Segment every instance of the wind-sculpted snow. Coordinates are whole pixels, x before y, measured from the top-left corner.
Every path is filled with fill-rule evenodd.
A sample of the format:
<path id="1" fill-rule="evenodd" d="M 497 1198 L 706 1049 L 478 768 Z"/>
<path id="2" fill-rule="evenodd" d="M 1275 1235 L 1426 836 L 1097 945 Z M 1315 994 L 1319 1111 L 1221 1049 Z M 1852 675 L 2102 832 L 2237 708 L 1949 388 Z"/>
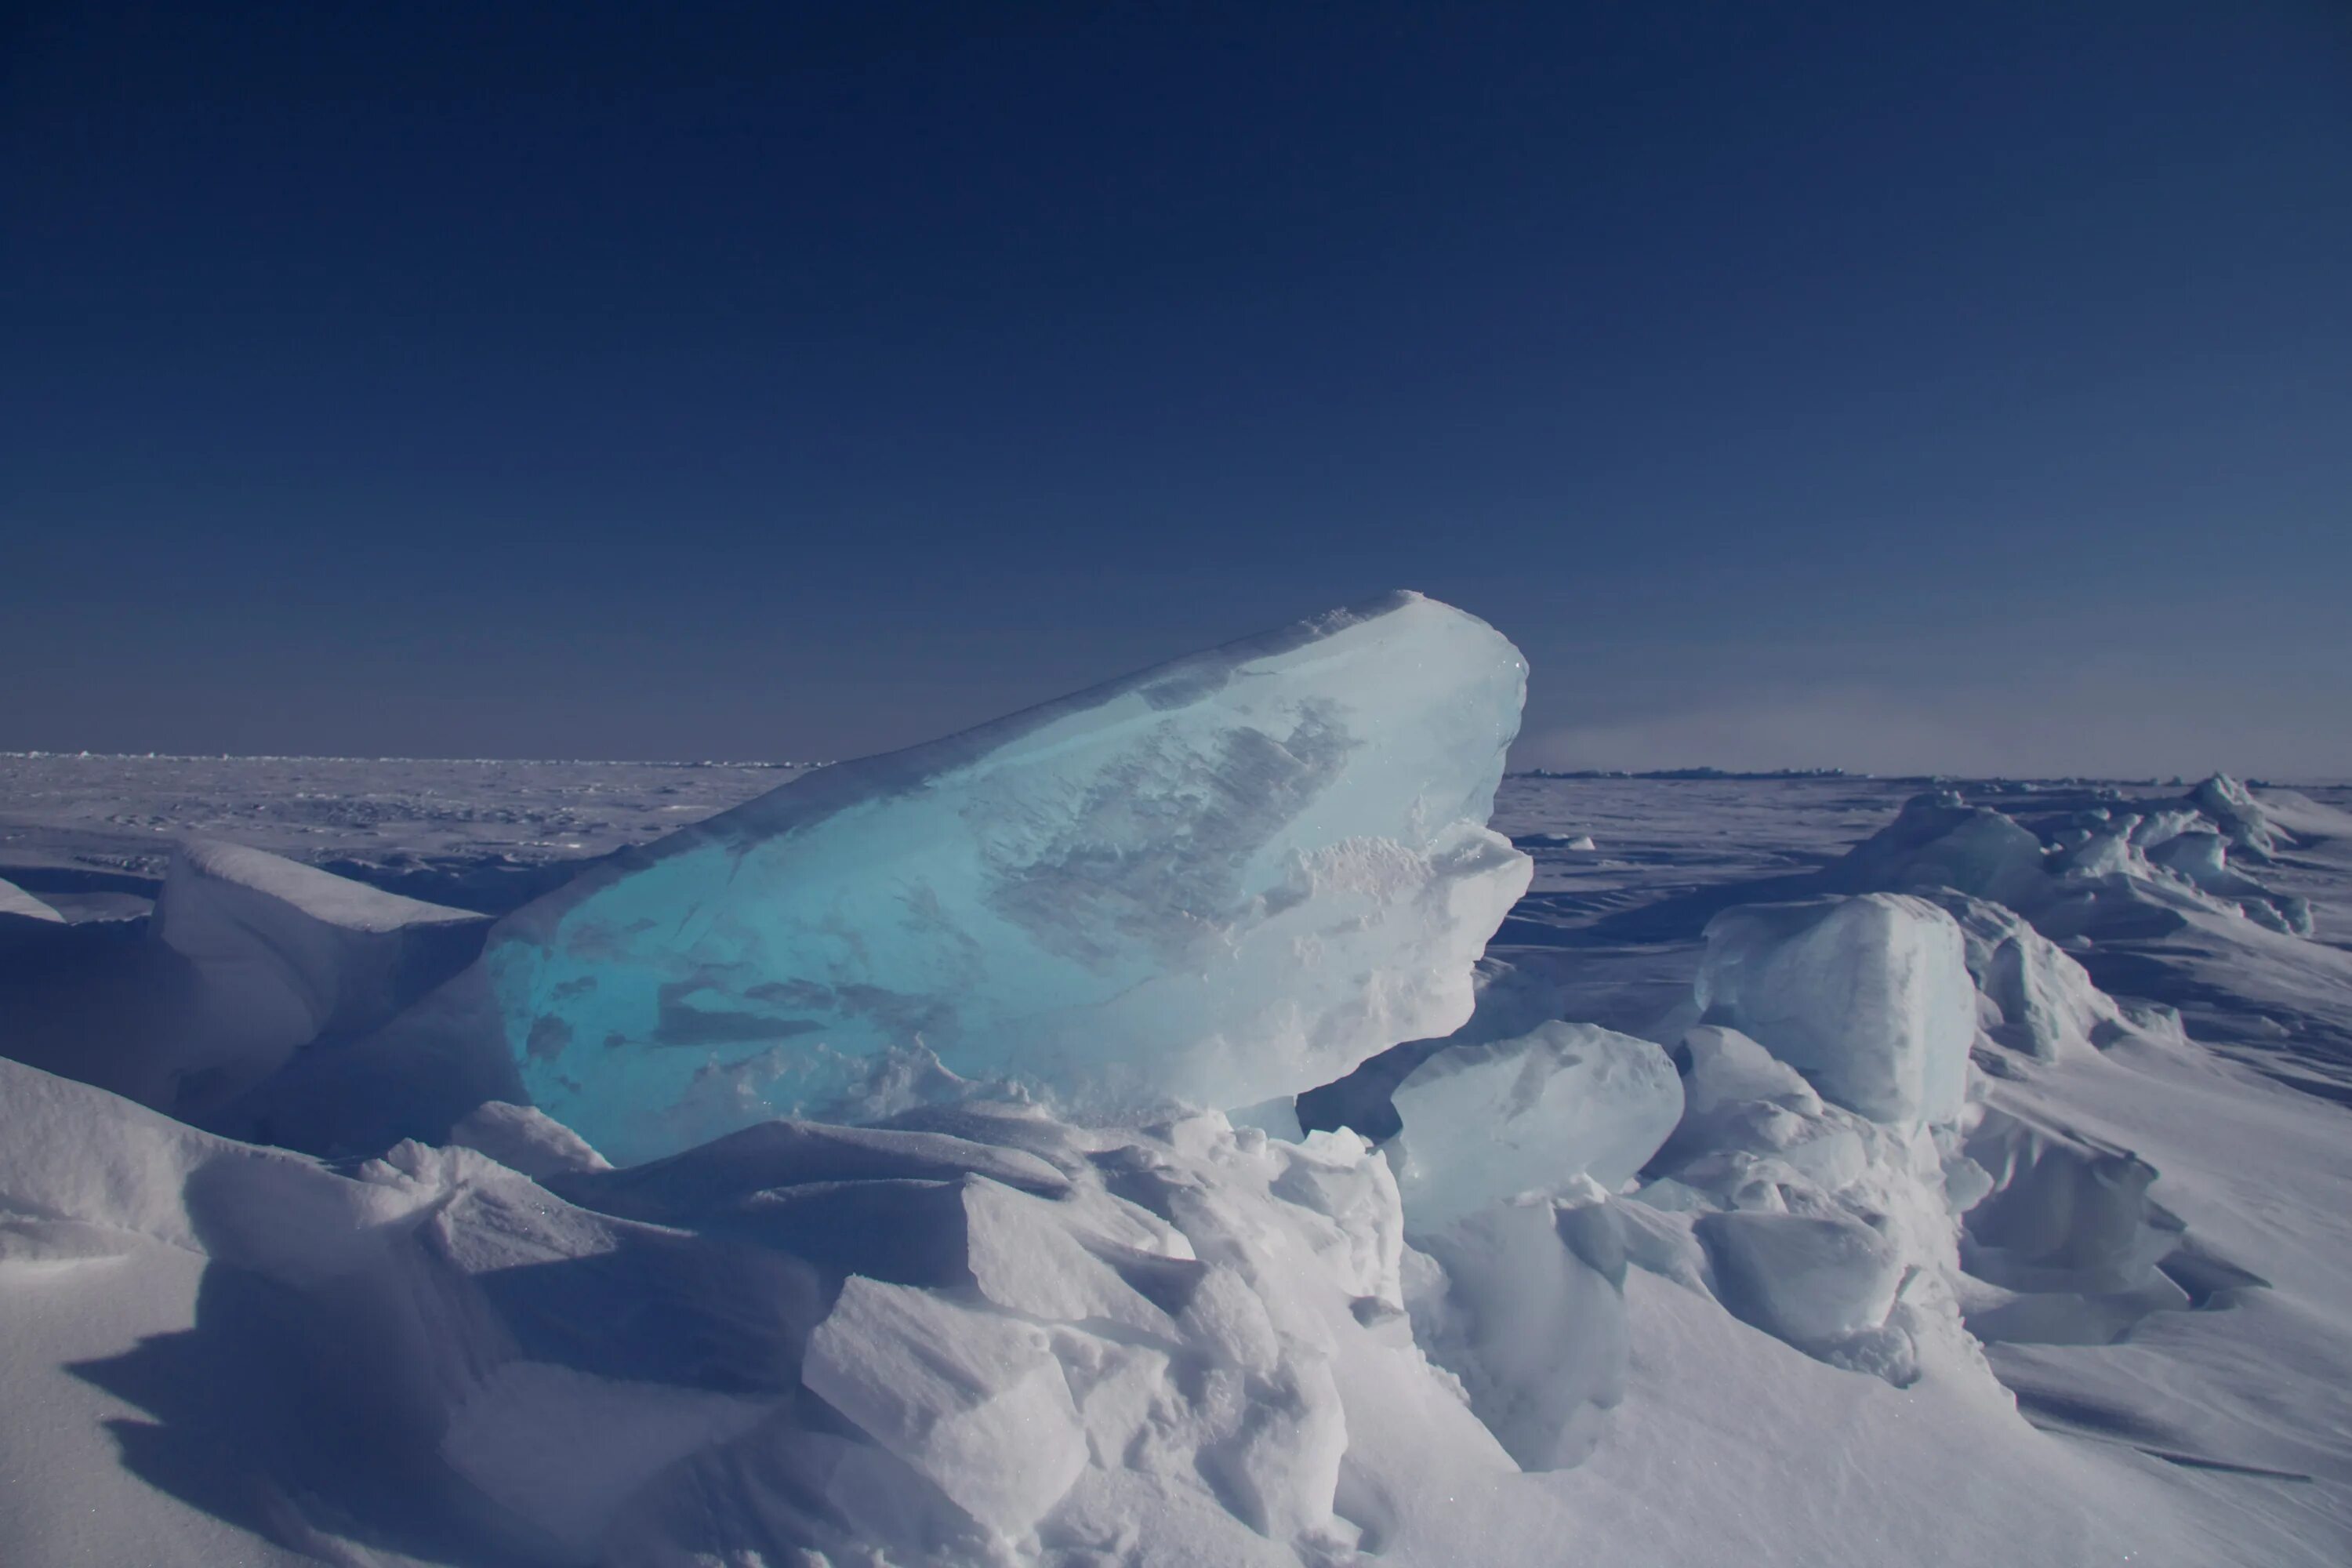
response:
<path id="1" fill-rule="evenodd" d="M 157 900 L 153 926 L 157 939 L 193 965 L 197 984 L 173 1108 L 193 1112 L 265 1076 L 302 1047 L 325 1036 L 352 1036 L 380 1025 L 472 958 L 488 923 L 482 916 L 392 894 L 255 849 L 215 840 L 184 842 L 174 856 Z"/>
<path id="2" fill-rule="evenodd" d="M 625 1163 L 658 1155 L 780 1112 L 887 1108 L 961 1079 L 1017 1082 L 1097 1107 L 1251 1103 L 1331 1080 L 1397 1040 L 1445 1033 L 1470 1013 L 1470 965 L 1528 879 L 1529 861 L 1485 825 L 1524 692 L 1525 666 L 1508 642 L 1473 617 L 1410 594 L 1179 661 L 929 746 L 824 770 L 583 877 L 499 926 L 484 960 L 508 1043 L 536 1103 Z"/>
<path id="3" fill-rule="evenodd" d="M 1286 1146 L 1206 1115 L 1138 1132 L 1092 1133 L 1014 1107 L 972 1107 L 893 1130 L 774 1124 L 639 1172 L 581 1169 L 541 1185 L 470 1151 L 405 1144 L 344 1170 L 205 1136 L 94 1089 L 0 1061 L 0 1096 L 26 1117 L 0 1129 L 0 1296 L 26 1289 L 170 1297 L 184 1258 L 208 1261 L 207 1304 L 193 1323 L 75 1369 L 85 1404 L 120 1387 L 169 1421 L 107 1489 L 71 1500 L 90 1561 L 251 1560 L 255 1541 L 329 1562 L 588 1563 L 643 1568 L 701 1562 L 1292 1563 L 1340 1562 L 1371 1532 L 1412 1562 L 1438 1562 L 1453 1531 L 1416 1517 L 1418 1483 L 1492 1491 L 1517 1470 L 1408 1336 L 1396 1190 L 1381 1158 L 1347 1134 Z M 232 1444 L 184 1391 L 261 1379 L 308 1385 L 304 1398 L 262 1407 Z M 50 1561 L 23 1523 L 53 1516 L 47 1504 L 0 1510 L 0 1552 L 13 1563 Z M 15 1321 L 0 1373 L 65 1330 L 46 1314 Z M 232 1531 L 205 1514 L 213 1487 L 273 1500 Z M 1554 1503 L 1524 1497 L 1507 1538 L 1524 1542 L 1564 1524 Z M 335 1440 L 301 1442 L 320 1410 Z M 154 1520 L 183 1544 L 156 1550 Z"/>

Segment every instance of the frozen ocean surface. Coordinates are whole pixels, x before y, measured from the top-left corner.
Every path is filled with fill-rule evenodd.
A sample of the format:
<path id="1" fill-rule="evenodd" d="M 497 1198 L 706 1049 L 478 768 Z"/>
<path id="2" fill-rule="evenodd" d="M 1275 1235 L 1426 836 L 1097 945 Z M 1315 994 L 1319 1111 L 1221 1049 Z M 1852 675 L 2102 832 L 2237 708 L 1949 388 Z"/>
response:
<path id="1" fill-rule="evenodd" d="M 0 1562 L 502 1563 L 2341 1563 L 2352 1539 L 2352 788 L 1942 780 L 1504 778 L 1493 820 L 1536 864 L 1478 972 L 1478 1012 L 1453 1041 L 1404 1045 L 1254 1128 L 1209 1111 L 1108 1126 L 1001 1100 L 909 1107 L 877 1128 L 770 1121 L 620 1169 L 542 1110 L 486 1105 L 419 1141 L 307 1156 L 259 1145 L 230 1081 L 315 1024 L 297 1060 L 363 1049 L 374 1019 L 470 959 L 466 936 L 606 853 L 752 800 L 778 773 L 721 765 L 0 758 L 0 877 L 48 911 L 0 921 Z M 1711 1012 L 1698 979 L 1740 910 L 1884 893 L 1921 900 L 1934 983 L 1908 986 L 1886 941 L 1832 943 L 1826 958 L 1879 986 L 1883 1024 L 1822 1045 L 1787 1032 L 1809 1003 Z M 267 860 L 214 860 L 229 911 L 175 947 L 149 924 L 179 836 L 232 841 L 402 896 L 328 898 Z M 272 976 L 267 1016 L 221 1022 L 193 1071 L 175 1025 L 227 963 Z M 1934 1075 L 1966 1006 L 1966 1096 Z M 1742 942 L 1765 968 L 1820 969 L 1801 945 Z"/>

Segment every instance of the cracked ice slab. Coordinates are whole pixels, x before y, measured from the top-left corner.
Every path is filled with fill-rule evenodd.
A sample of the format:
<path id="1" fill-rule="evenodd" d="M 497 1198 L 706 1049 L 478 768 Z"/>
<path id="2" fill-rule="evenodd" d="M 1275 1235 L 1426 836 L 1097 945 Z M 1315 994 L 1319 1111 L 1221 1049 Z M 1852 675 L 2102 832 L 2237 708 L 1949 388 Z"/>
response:
<path id="1" fill-rule="evenodd" d="M 1477 618 L 1404 593 L 1164 665 L 928 745 L 822 770 L 652 846 L 617 857 L 500 923 L 483 959 L 505 1040 L 536 1103 L 624 1163 L 654 1158 L 775 1115 L 871 1115 L 919 1097 L 942 1075 L 1024 1084 L 1099 1113 L 1169 1103 L 1241 1106 L 1331 1081 L 1390 1044 L 1448 1033 L 1470 1015 L 1472 963 L 1528 879 L 1532 863 L 1485 826 L 1524 695 L 1526 664 L 1510 643 Z"/>

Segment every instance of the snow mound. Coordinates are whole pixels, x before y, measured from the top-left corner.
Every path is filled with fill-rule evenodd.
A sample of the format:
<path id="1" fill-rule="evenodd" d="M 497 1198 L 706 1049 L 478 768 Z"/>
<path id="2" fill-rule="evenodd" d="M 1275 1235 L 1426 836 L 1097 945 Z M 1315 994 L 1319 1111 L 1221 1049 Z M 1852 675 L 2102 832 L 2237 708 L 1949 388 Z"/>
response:
<path id="1" fill-rule="evenodd" d="M 1716 1267 L 1718 1297 L 1738 1316 L 1801 1348 L 1832 1346 L 1883 1324 L 1893 1308 L 1906 1262 L 1896 1248 L 1867 1223 L 1843 1215 L 1817 1217 L 1791 1214 L 1732 1211 L 1706 1215 L 1696 1226 Z"/>
<path id="2" fill-rule="evenodd" d="M 1969 1157 L 1988 1171 L 1991 1192 L 1968 1216 L 1961 1257 L 1973 1284 L 1966 1320 L 1971 1331 L 1989 1343 L 2107 1344 L 2124 1338 L 2141 1320 L 2156 1312 L 2188 1310 L 2193 1300 L 2178 1278 L 2215 1281 L 2234 1273 L 2233 1285 L 2263 1284 L 2256 1277 L 2201 1260 L 2184 1224 L 2151 1197 L 2158 1170 L 2131 1152 L 2019 1110 L 1992 1110 L 1968 1139 Z"/>
<path id="3" fill-rule="evenodd" d="M 2224 773 L 2217 773 L 2200 784 L 2189 797 L 2191 803 L 2217 824 L 2232 847 L 2260 860 L 2268 860 L 2284 847 L 2293 846 L 2294 837 L 2273 822 L 2268 811 L 2242 783 Z"/>
<path id="4" fill-rule="evenodd" d="M 197 994 L 190 1008 L 174 1108 L 192 1114 L 269 1074 L 300 1047 L 321 1038 L 355 1037 L 383 1023 L 472 959 L 489 923 L 484 917 L 388 893 L 264 852 L 216 840 L 184 842 L 173 856 L 156 901 L 152 934 L 194 969 Z"/>
<path id="5" fill-rule="evenodd" d="M 1538 1197 L 1491 1205 L 1420 1240 L 1408 1295 L 1415 1339 L 1433 1362 L 1457 1376 L 1473 1411 L 1522 1469 L 1538 1471 L 1569 1468 L 1585 1459 L 1606 1435 L 1608 1414 L 1623 1399 L 1630 1363 L 1631 1331 L 1623 1298 L 1626 1252 L 1619 1210 L 1594 1191 L 1561 1202 Z"/>
<path id="6" fill-rule="evenodd" d="M 1485 826 L 1524 694 L 1525 663 L 1507 641 L 1476 619 L 1415 595 L 1402 595 L 1186 658 L 912 751 L 829 767 L 585 875 L 499 924 L 483 958 L 505 1040 L 536 1103 L 624 1163 L 656 1156 L 775 1114 L 814 1110 L 864 1120 L 900 1104 L 963 1092 L 959 1081 L 1032 1084 L 1097 1109 L 1249 1104 L 1328 1082 L 1396 1041 L 1445 1034 L 1471 1012 L 1471 964 L 1529 879 L 1532 862 Z"/>
<path id="7" fill-rule="evenodd" d="M 1953 792 L 1916 795 L 1906 803 L 1892 824 L 1853 847 L 1828 871 L 1831 885 L 1853 891 L 1916 891 L 1942 887 L 2017 909 L 2032 908 L 2047 895 L 2043 847 L 2035 835 L 2004 814 L 1988 807 L 1970 805 Z"/>
<path id="8" fill-rule="evenodd" d="M 1695 996 L 1706 1021 L 1738 1029 L 1802 1072 L 1824 1096 L 1874 1120 L 1895 1124 L 1952 1122 L 1962 1107 L 1978 1009 L 1961 930 L 1949 915 L 1923 899 L 1880 893 L 1726 909 L 1710 921 Z"/>
<path id="9" fill-rule="evenodd" d="M 520 1173 L 538 1179 L 573 1173 L 610 1169 L 609 1162 L 571 1131 L 534 1108 L 494 1100 L 486 1102 L 456 1123 L 447 1141 L 453 1146 L 470 1148 Z"/>

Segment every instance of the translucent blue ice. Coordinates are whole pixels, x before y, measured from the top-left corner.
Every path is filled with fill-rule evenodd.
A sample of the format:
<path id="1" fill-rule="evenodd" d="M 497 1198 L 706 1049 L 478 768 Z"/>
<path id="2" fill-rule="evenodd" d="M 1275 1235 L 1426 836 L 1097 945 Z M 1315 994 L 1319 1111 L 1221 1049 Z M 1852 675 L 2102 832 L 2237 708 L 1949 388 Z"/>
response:
<path id="1" fill-rule="evenodd" d="M 776 1114 L 868 1114 L 957 1078 L 1018 1082 L 1098 1113 L 1180 1102 L 1237 1107 L 1330 1081 L 1391 1044 L 1450 1032 L 1470 1014 L 1472 964 L 1529 877 L 1530 862 L 1485 826 L 1524 694 L 1525 664 L 1512 645 L 1482 621 L 1416 595 L 1401 595 L 1169 664 L 928 745 L 823 770 L 592 872 L 501 924 L 484 956 L 507 1041 L 538 1104 L 624 1163 L 664 1154 Z"/>

